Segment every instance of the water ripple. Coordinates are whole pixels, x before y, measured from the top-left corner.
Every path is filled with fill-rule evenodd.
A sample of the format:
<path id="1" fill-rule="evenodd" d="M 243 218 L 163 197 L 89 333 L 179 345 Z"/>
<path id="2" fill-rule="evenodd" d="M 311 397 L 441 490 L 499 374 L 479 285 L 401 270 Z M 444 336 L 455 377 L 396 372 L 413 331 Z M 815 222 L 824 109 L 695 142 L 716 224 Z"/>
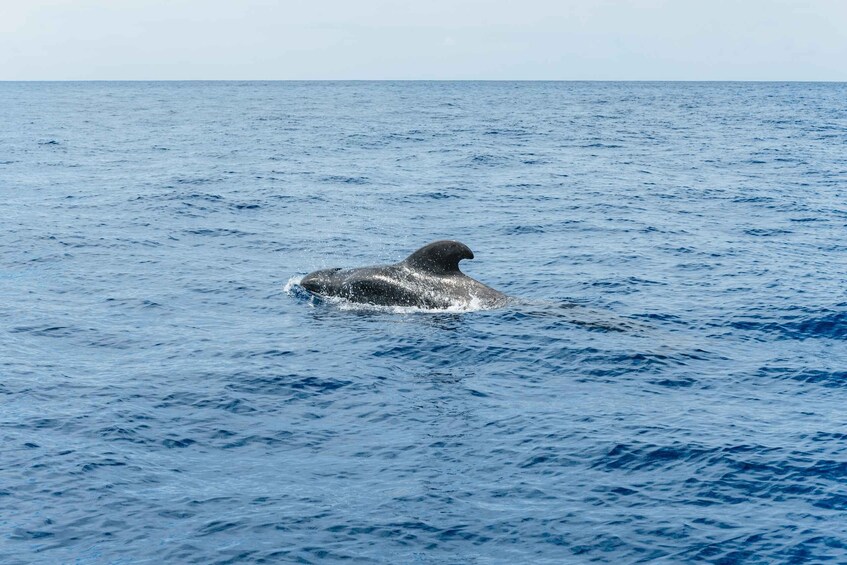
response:
<path id="1" fill-rule="evenodd" d="M 0 468 L 0 563 L 236 562 L 489 563 L 805 563 L 842 562 L 847 554 L 845 428 L 847 247 L 843 242 L 847 126 L 846 85 L 791 83 L 89 83 L 1 83 L 2 257 L 0 261 L 0 430 L 4 446 Z M 477 257 L 461 265 L 468 274 L 517 298 L 504 309 L 443 312 L 358 307 L 315 299 L 296 284 L 304 273 L 320 268 L 395 262 L 428 241 L 447 237 L 465 241 Z"/>

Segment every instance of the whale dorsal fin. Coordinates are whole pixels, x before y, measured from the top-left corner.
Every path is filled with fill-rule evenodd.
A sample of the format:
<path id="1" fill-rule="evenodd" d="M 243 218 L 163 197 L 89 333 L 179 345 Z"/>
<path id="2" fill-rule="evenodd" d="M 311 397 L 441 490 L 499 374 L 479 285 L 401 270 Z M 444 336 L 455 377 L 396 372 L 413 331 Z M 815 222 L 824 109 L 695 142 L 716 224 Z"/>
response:
<path id="1" fill-rule="evenodd" d="M 474 259 L 474 254 L 467 246 L 457 241 L 447 240 L 441 240 L 429 244 L 417 250 L 401 263 L 411 268 L 427 272 L 432 274 L 443 275 L 460 273 L 458 265 L 462 259 Z"/>

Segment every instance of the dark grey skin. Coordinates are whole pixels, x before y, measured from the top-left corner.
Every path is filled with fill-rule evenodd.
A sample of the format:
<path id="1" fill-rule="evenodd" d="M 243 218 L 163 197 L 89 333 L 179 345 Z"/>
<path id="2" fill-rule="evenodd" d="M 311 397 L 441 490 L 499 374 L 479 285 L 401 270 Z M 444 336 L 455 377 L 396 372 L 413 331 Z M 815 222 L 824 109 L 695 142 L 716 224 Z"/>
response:
<path id="1" fill-rule="evenodd" d="M 459 270 L 459 260 L 475 258 L 473 252 L 465 245 L 457 241 L 444 240 L 431 243 L 417 250 L 403 261 L 390 265 L 348 269 L 336 268 L 316 271 L 305 276 L 299 285 L 313 294 L 324 297 L 339 297 L 352 302 L 386 306 L 402 306 L 429 309 L 446 309 L 451 307 L 472 306 L 483 308 L 494 308 L 502 306 L 510 301 L 508 296 L 467 276 Z"/>

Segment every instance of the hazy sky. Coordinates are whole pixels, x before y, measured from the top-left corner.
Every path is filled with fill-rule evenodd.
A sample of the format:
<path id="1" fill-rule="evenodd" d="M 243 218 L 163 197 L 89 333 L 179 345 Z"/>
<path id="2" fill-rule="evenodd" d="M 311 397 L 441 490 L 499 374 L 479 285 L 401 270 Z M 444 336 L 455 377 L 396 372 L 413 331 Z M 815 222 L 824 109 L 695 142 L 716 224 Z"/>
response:
<path id="1" fill-rule="evenodd" d="M 284 0 L 0 0 L 0 80 L 129 79 L 494 79 L 707 80 L 847 80 L 847 0 Z"/>

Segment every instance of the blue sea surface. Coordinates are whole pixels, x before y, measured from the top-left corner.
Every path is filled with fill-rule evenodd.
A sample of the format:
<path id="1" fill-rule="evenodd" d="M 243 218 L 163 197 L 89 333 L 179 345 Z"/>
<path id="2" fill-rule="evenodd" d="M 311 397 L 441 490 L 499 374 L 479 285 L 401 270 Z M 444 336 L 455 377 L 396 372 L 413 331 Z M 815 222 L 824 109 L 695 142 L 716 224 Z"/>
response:
<path id="1" fill-rule="evenodd" d="M 0 83 L 0 559 L 2 563 L 547 563 L 847 563 L 847 83 L 198 82 L 82 83 Z M 397 262 L 428 241 L 446 238 L 463 241 L 477 257 L 461 264 L 465 273 L 520 300 L 502 309 L 440 313 L 352 308 L 314 300 L 295 284 L 309 270 Z"/>

